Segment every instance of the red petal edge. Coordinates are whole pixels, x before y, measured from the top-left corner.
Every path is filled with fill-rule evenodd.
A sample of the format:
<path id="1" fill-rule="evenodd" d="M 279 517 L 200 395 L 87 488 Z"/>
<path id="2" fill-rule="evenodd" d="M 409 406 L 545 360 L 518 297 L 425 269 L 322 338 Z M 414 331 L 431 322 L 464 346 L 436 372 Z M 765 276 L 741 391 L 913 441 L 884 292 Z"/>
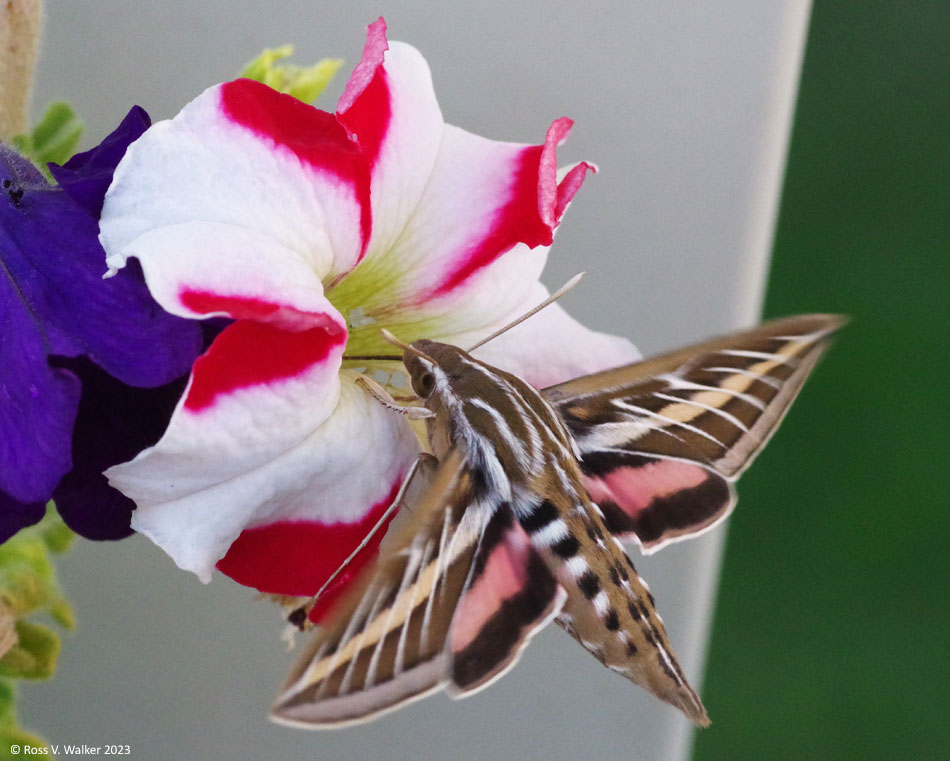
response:
<path id="1" fill-rule="evenodd" d="M 583 162 L 572 169 L 558 186 L 556 181 L 557 165 L 556 148 L 566 137 L 573 122 L 565 117 L 555 121 L 548 130 L 544 145 L 530 146 L 523 149 L 509 189 L 509 199 L 496 211 L 493 223 L 485 236 L 473 242 L 468 251 L 462 254 L 460 262 L 434 290 L 425 294 L 421 301 L 446 294 L 520 242 L 531 248 L 550 245 L 553 241 L 553 234 L 567 205 L 582 185 L 588 169 L 594 170 L 593 166 Z"/>
<path id="2" fill-rule="evenodd" d="M 205 292 L 183 291 L 178 298 L 185 307 L 200 314 L 219 312 L 238 318 L 217 336 L 209 349 L 194 362 L 192 380 L 184 404 L 185 408 L 197 412 L 212 406 L 218 396 L 230 393 L 237 389 L 269 383 L 298 375 L 314 365 L 326 361 L 332 351 L 346 343 L 346 332 L 327 314 L 305 313 L 261 300 L 219 296 Z M 282 325 L 292 326 L 298 329 L 285 329 Z M 314 327 L 299 329 L 308 324 Z"/>
<path id="3" fill-rule="evenodd" d="M 355 68 L 338 103 L 337 119 L 357 141 L 370 167 L 374 166 L 379 155 L 379 151 L 391 123 L 391 100 L 386 71 L 383 65 L 385 53 L 388 49 L 385 21 L 381 18 L 367 27 L 367 37 L 361 61 Z"/>
<path id="4" fill-rule="evenodd" d="M 362 519 L 354 523 L 325 523 L 305 521 L 284 521 L 244 530 L 217 564 L 217 569 L 239 583 L 266 593 L 305 597 L 315 594 L 329 577 L 359 544 L 379 520 L 398 494 L 402 479 L 398 479 L 384 499 L 376 503 Z M 395 512 L 368 543 L 324 592 L 310 614 L 311 621 L 319 622 L 362 569 L 376 557 L 379 545 Z"/>
<path id="5" fill-rule="evenodd" d="M 367 38 L 365 43 L 361 60 L 354 69 L 338 102 L 338 113 L 345 113 L 363 92 L 375 76 L 379 67 L 383 64 L 385 51 L 389 49 L 386 34 L 387 29 L 384 17 L 380 17 L 367 27 Z"/>
<path id="6" fill-rule="evenodd" d="M 540 160 L 538 180 L 538 192 L 539 214 L 542 220 L 553 229 L 558 225 L 565 209 L 581 186 L 586 176 L 587 171 L 596 172 L 596 167 L 586 162 L 581 162 L 567 173 L 559 185 L 556 181 L 557 171 L 557 147 L 566 140 L 573 125 L 573 121 L 565 116 L 554 121 L 547 131 Z"/>
<path id="7" fill-rule="evenodd" d="M 334 177 L 336 182 L 350 186 L 361 209 L 360 230 L 363 251 L 368 243 L 372 227 L 369 165 L 361 147 L 351 140 L 346 131 L 333 115 L 306 104 L 294 97 L 280 93 L 261 83 L 246 79 L 240 79 L 220 85 L 220 108 L 226 118 L 279 147 L 289 150 L 303 162 Z"/>

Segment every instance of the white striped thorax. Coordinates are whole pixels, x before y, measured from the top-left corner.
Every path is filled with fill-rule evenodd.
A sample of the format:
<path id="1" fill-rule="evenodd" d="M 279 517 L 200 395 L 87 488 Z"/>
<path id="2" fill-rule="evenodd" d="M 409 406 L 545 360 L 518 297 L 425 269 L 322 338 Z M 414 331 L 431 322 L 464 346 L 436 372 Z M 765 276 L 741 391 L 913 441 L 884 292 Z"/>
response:
<path id="1" fill-rule="evenodd" d="M 402 347 L 412 389 L 425 409 L 413 408 L 425 420 L 436 467 L 414 469 L 397 500 L 409 516 L 386 542 L 386 549 L 345 601 L 336 605 L 289 677 L 272 710 L 275 721 L 313 728 L 337 727 L 369 719 L 444 687 L 459 698 L 485 687 L 510 669 L 531 637 L 553 618 L 603 663 L 681 710 L 699 725 L 709 724 L 705 708 L 680 668 L 649 589 L 636 572 L 620 540 L 635 540 L 645 553 L 705 531 L 726 517 L 735 503 L 734 482 L 772 434 L 843 319 L 827 314 L 788 318 L 631 365 L 591 375 L 539 391 L 521 379 L 478 360 L 460 348 L 424 339 Z"/>
<path id="2" fill-rule="evenodd" d="M 530 489 L 546 467 L 546 453 L 553 451 L 558 457 L 574 462 L 573 440 L 558 414 L 534 387 L 517 377 L 479 361 L 458 347 L 429 340 L 420 340 L 411 345 L 418 353 L 407 350 L 403 359 L 413 390 L 433 414 L 426 422 L 433 454 L 440 459 L 456 441 L 461 443 L 473 462 L 483 464 L 491 480 L 487 489 L 520 494 Z"/>

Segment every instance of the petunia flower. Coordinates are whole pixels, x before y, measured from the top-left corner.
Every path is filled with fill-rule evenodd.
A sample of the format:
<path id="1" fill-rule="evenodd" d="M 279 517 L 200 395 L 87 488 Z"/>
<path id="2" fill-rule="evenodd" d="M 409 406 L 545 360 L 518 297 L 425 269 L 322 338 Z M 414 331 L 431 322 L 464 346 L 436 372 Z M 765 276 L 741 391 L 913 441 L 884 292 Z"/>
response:
<path id="1" fill-rule="evenodd" d="M 540 146 L 493 141 L 444 123 L 422 55 L 405 43 L 388 43 L 382 18 L 370 26 L 363 55 L 332 115 L 251 81 L 239 80 L 209 88 L 172 120 L 156 124 L 132 146 L 117 169 L 103 209 L 101 239 L 113 269 L 137 257 L 153 296 L 171 313 L 196 319 L 224 316 L 233 320 L 195 365 L 187 388 L 161 441 L 131 462 L 109 469 L 109 480 L 137 503 L 132 526 L 162 547 L 181 566 L 208 582 L 215 566 L 241 583 L 267 592 L 299 596 L 313 594 L 389 507 L 420 446 L 406 418 L 385 408 L 353 382 L 362 371 L 399 389 L 398 364 L 345 357 L 394 353 L 379 335 L 383 326 L 407 342 L 424 337 L 466 346 L 535 305 L 548 294 L 538 279 L 560 217 L 592 167 L 584 162 L 558 173 L 556 151 L 572 124 L 567 118 L 554 121 Z M 480 356 L 541 386 L 628 361 L 637 355 L 628 341 L 588 331 L 554 305 L 478 351 Z M 350 577 L 377 549 L 372 541 L 348 568 Z"/>
<path id="2" fill-rule="evenodd" d="M 105 154 L 100 148 L 77 157 L 70 168 L 55 168 L 65 181 L 76 180 L 80 201 L 63 188 L 50 185 L 30 162 L 0 144 L 0 542 L 39 520 L 65 474 L 75 470 L 71 447 L 78 406 L 94 390 L 83 385 L 76 371 L 80 364 L 109 379 L 116 386 L 154 387 L 186 373 L 201 344 L 195 325 L 166 313 L 153 301 L 142 280 L 131 271 L 109 283 L 102 283 L 102 257 L 95 211 L 95 175 L 99 175 L 99 202 L 115 165 L 129 143 L 148 126 L 145 113 L 135 110 L 107 140 Z M 77 504 L 67 494 L 59 506 L 62 516 L 75 531 L 94 538 L 114 538 L 129 533 L 130 505 L 126 498 L 103 484 L 104 498 L 71 511 Z M 100 468 L 134 454 L 141 446 L 124 451 L 124 458 L 108 460 Z M 114 448 L 119 440 L 104 441 L 101 430 L 98 439 Z"/>

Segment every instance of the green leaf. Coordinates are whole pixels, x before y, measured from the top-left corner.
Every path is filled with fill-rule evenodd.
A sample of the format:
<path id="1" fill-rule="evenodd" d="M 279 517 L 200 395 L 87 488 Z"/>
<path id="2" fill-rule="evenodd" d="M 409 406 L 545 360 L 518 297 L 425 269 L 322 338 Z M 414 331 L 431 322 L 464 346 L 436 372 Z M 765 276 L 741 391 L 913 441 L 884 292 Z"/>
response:
<path id="1" fill-rule="evenodd" d="M 61 597 L 49 605 L 48 612 L 55 622 L 60 626 L 68 631 L 74 630 L 75 626 L 75 617 L 71 607 L 65 599 Z"/>
<path id="2" fill-rule="evenodd" d="M 72 533 L 61 520 L 50 503 L 47 507 L 47 514 L 37 525 L 20 531 L 17 535 L 0 546 L 0 603 L 6 606 L 15 619 L 45 608 L 62 627 L 72 629 L 74 622 L 72 613 L 59 588 L 49 551 L 63 552 L 70 543 Z"/>
<path id="3" fill-rule="evenodd" d="M 80 139 L 84 125 L 67 102 L 54 102 L 48 108 L 43 118 L 33 131 L 32 139 L 36 160 L 45 166 L 46 162 L 64 163 L 73 155 Z"/>
<path id="4" fill-rule="evenodd" d="M 306 103 L 313 103 L 325 89 L 342 64 L 343 60 L 326 58 L 309 67 L 305 67 L 278 62 L 292 55 L 294 48 L 288 44 L 277 48 L 267 49 L 244 67 L 241 76 L 266 84 L 274 89 L 291 95 Z"/>
<path id="5" fill-rule="evenodd" d="M 15 149 L 22 155 L 26 157 L 31 154 L 31 147 L 32 143 L 30 135 L 24 134 L 13 135 L 12 142 Z"/>
<path id="6" fill-rule="evenodd" d="M 267 48 L 256 58 L 246 64 L 240 75 L 242 77 L 249 78 L 275 88 L 280 79 L 277 73 L 277 62 L 292 55 L 295 46 L 287 44 L 276 48 Z"/>
<path id="7" fill-rule="evenodd" d="M 48 747 L 43 739 L 20 728 L 15 711 L 16 679 L 48 679 L 54 674 L 61 645 L 57 632 L 24 618 L 34 613 L 45 612 L 61 626 L 70 630 L 74 624 L 72 610 L 62 595 L 50 555 L 66 551 L 72 540 L 72 532 L 66 527 L 50 501 L 45 517 L 36 525 L 22 530 L 0 546 L 0 663 L 0 759 L 7 758 L 6 751 L 16 745 L 21 746 L 23 755 L 31 755 L 26 748 L 42 749 Z"/>
<path id="8" fill-rule="evenodd" d="M 16 718 L 14 705 L 15 699 L 15 686 L 10 680 L 0 679 L 0 731 L 16 724 Z"/>
<path id="9" fill-rule="evenodd" d="M 42 119 L 28 135 L 16 135 L 13 140 L 15 147 L 41 169 L 45 174 L 47 162 L 64 163 L 73 155 L 79 142 L 83 128 L 83 123 L 75 114 L 71 106 L 64 102 L 54 102 L 48 108 Z"/>
<path id="10" fill-rule="evenodd" d="M 37 526 L 37 530 L 50 552 L 61 554 L 68 550 L 75 536 L 71 529 L 61 520 L 56 512 L 54 503 L 50 502 L 47 506 L 47 512 L 45 517 Z"/>
<path id="11" fill-rule="evenodd" d="M 46 627 L 22 620 L 16 623 L 16 630 L 19 640 L 0 660 L 0 677 L 27 679 L 48 679 L 53 675 L 61 645 L 59 637 Z"/>

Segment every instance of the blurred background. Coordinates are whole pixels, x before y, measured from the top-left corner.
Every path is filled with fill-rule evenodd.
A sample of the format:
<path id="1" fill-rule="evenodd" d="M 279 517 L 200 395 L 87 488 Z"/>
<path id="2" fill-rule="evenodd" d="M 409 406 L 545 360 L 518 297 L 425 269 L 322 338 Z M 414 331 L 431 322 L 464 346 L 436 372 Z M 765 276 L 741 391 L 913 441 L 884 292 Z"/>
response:
<path id="1" fill-rule="evenodd" d="M 347 59 L 338 80 L 320 104 L 329 111 L 361 51 L 365 24 L 385 14 L 391 38 L 411 42 L 427 57 L 446 121 L 492 138 L 537 143 L 552 119 L 567 114 L 577 122 L 561 162 L 591 159 L 601 167 L 572 204 L 551 253 L 544 281 L 555 287 L 581 269 L 590 273 L 564 306 L 591 327 L 629 336 L 647 354 L 755 322 L 763 307 L 769 316 L 805 311 L 844 312 L 854 318 L 771 444 L 740 484 L 740 505 L 731 520 L 711 640 L 706 644 L 725 530 L 635 561 L 652 586 L 680 657 L 702 692 L 714 724 L 695 740 L 686 720 L 599 665 L 554 626 L 537 637 L 516 669 L 492 688 L 460 703 L 438 695 L 362 728 L 314 734 L 272 726 L 264 710 L 292 660 L 280 647 L 278 612 L 223 577 L 204 587 L 139 537 L 110 545 L 79 542 L 61 564 L 61 577 L 79 618 L 77 634 L 66 637 L 56 679 L 21 690 L 21 721 L 53 742 L 130 743 L 135 758 L 332 759 L 428 758 L 627 759 L 936 759 L 947 757 L 950 617 L 946 455 L 948 318 L 950 314 L 948 99 L 950 7 L 943 2 L 822 1 L 783 0 L 607 2 L 582 6 L 491 1 L 451 10 L 421 1 L 392 3 L 288 1 L 272 6 L 234 1 L 73 0 L 49 3 L 34 102 L 37 116 L 49 100 L 67 98 L 87 122 L 86 147 L 103 138 L 134 102 L 167 119 L 209 84 L 231 78 L 264 47 L 294 42 L 299 64 L 330 55 Z"/>
<path id="2" fill-rule="evenodd" d="M 731 521 L 703 698 L 714 707 L 714 727 L 698 736 L 696 759 L 950 759 L 950 519 L 950 395 L 950 19 L 950 5 L 944 2 L 849 2 L 816 0 L 813 9 L 765 306 L 766 315 L 833 309 L 853 318 L 768 450 L 741 482 L 742 503 L 763 509 L 738 509 Z"/>

